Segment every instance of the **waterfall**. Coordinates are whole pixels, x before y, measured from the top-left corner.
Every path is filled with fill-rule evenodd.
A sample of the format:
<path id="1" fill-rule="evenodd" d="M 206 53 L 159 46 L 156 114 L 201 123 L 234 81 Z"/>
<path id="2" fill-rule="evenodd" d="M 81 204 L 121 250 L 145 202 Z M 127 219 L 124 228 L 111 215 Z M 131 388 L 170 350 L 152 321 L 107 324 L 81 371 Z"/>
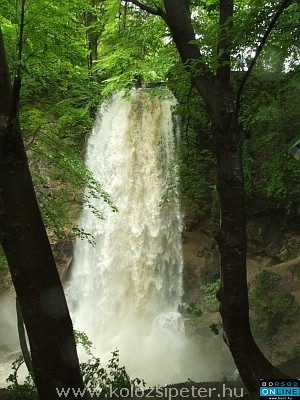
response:
<path id="1" fill-rule="evenodd" d="M 184 381 L 189 378 L 196 381 L 215 380 L 223 378 L 223 372 L 235 370 L 228 350 L 220 337 L 211 334 L 209 327 L 215 320 L 206 320 L 206 332 L 192 324 L 186 339 L 183 319 L 178 310 L 182 295 L 182 271 L 183 267 L 181 237 L 182 221 L 177 191 L 175 150 L 176 134 L 172 116 L 172 109 L 176 102 L 170 93 L 164 98 L 155 97 L 140 89 L 131 94 L 130 100 L 119 93 L 103 104 L 87 146 L 86 165 L 110 195 L 119 212 L 114 212 L 110 206 L 101 199 L 94 198 L 90 207 L 85 206 L 80 217 L 80 228 L 94 236 L 95 245 L 78 239 L 75 245 L 74 259 L 66 289 L 66 293 L 75 329 L 85 332 L 93 343 L 95 356 L 100 357 L 103 367 L 111 357 L 111 352 L 118 349 L 120 353 L 120 361 L 132 378 L 142 378 L 150 385 Z M 15 299 L 9 296 L 1 300 L 0 315 L 0 388 L 6 385 L 5 379 L 11 372 L 11 363 L 18 351 L 18 336 L 14 317 Z M 91 212 L 92 207 L 99 209 L 106 218 L 102 221 Z M 21 378 L 21 382 L 27 373 L 24 369 Z"/>
<path id="2" fill-rule="evenodd" d="M 119 211 L 113 213 L 109 205 L 98 199 L 93 199 L 93 206 L 98 208 L 105 216 L 105 220 L 98 219 L 87 206 L 83 209 L 80 219 L 80 227 L 94 236 L 96 245 L 78 239 L 75 246 L 73 267 L 67 289 L 67 294 L 75 329 L 83 331 L 88 335 L 96 349 L 96 354 L 102 359 L 108 358 L 111 351 L 119 349 L 121 362 L 132 376 L 145 379 L 148 384 L 160 384 L 187 378 L 181 360 L 185 346 L 184 323 L 178 311 L 182 295 L 182 250 L 181 239 L 182 221 L 179 201 L 176 195 L 175 152 L 175 138 L 172 109 L 176 103 L 174 97 L 160 98 L 151 96 L 143 89 L 132 93 L 126 100 L 122 92 L 115 95 L 101 107 L 99 115 L 87 146 L 86 165 L 110 196 Z"/>

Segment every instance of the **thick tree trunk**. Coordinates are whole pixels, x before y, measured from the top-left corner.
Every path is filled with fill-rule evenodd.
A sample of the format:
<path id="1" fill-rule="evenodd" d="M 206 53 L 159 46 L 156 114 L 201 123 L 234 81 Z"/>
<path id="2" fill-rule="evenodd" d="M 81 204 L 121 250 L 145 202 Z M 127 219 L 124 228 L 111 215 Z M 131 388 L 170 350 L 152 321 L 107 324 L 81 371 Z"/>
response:
<path id="1" fill-rule="evenodd" d="M 192 25 L 190 12 L 185 0 L 164 0 L 164 2 L 166 13 L 166 21 L 173 39 L 175 43 L 181 59 L 187 71 L 191 73 L 191 79 L 195 87 L 207 103 L 209 98 L 213 76 L 209 69 L 201 60 L 201 54 L 199 48 L 195 43 L 195 34 Z"/>
<path id="2" fill-rule="evenodd" d="M 246 263 L 246 251 L 247 247 L 246 236 L 246 217 L 242 161 L 242 142 L 240 132 L 238 131 L 236 118 L 232 112 L 226 112 L 224 106 L 224 111 L 216 114 L 212 126 L 212 131 L 217 162 L 217 188 L 219 196 L 221 213 L 220 229 L 216 237 L 219 247 L 221 259 L 221 286 L 218 297 L 220 302 L 220 312 L 222 317 L 225 339 L 228 344 L 241 377 L 248 390 L 253 393 L 259 385 L 259 378 L 284 378 L 283 374 L 270 364 L 258 348 L 252 336 L 249 319 L 249 310 Z M 218 103 L 221 98 L 218 96 Z"/>
<path id="3" fill-rule="evenodd" d="M 164 0 L 166 14 L 165 19 L 169 27 L 176 46 L 187 71 L 191 73 L 192 82 L 204 100 L 211 120 L 213 142 L 217 161 L 217 189 L 220 201 L 221 215 L 221 225 L 217 238 L 221 259 L 221 288 L 219 294 L 220 308 L 223 324 L 224 335 L 243 381 L 250 392 L 254 392 L 259 385 L 259 378 L 271 378 L 284 377 L 284 375 L 269 363 L 258 348 L 252 336 L 249 320 L 249 310 L 246 265 L 246 252 L 247 248 L 246 231 L 246 216 L 244 194 L 244 184 L 242 162 L 242 141 L 238 126 L 234 97 L 230 80 L 230 56 L 231 48 L 229 32 L 232 26 L 233 6 L 233 0 L 220 0 L 220 27 L 218 43 L 219 66 L 215 75 L 211 73 L 203 62 L 199 48 L 193 43 L 195 36 L 188 7 L 188 2 L 184 0 Z"/>
<path id="4" fill-rule="evenodd" d="M 7 124 L 12 107 L 12 94 L 2 35 L 0 30 L 0 180 L 0 240 L 6 256 L 26 327 L 29 339 L 36 386 L 41 400 L 53 400 L 58 398 L 56 388 L 66 387 L 83 388 L 72 325 L 62 287 L 34 191 L 20 129 L 17 118 L 8 130 Z M 70 399 L 76 398 L 69 395 Z"/>

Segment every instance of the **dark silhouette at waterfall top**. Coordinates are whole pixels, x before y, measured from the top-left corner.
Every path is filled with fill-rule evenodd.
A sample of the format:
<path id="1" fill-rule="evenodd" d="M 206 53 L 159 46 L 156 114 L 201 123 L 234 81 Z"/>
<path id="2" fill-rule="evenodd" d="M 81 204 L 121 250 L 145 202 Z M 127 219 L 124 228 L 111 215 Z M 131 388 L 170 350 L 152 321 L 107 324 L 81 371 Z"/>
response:
<path id="1" fill-rule="evenodd" d="M 140 89 L 140 88 L 144 87 L 144 81 L 141 75 L 139 73 L 137 76 L 136 74 L 136 78 L 135 76 L 136 80 L 135 85 L 134 85 L 136 89 Z"/>

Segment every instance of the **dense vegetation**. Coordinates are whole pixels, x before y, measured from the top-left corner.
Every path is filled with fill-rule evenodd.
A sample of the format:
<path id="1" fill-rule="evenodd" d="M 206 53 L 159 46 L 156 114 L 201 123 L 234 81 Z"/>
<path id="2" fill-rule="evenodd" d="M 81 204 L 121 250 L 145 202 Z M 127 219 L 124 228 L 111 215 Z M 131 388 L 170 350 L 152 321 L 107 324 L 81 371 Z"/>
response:
<path id="1" fill-rule="evenodd" d="M 207 105 L 190 82 L 198 65 L 184 66 L 180 61 L 169 32 L 163 20 L 147 13 L 147 6 L 152 12 L 151 2 L 145 2 L 144 10 L 133 5 L 140 2 L 120 1 L 75 0 L 62 4 L 55 0 L 45 3 L 39 0 L 9 2 L 1 0 L 0 26 L 3 31 L 12 77 L 17 74 L 22 77 L 20 120 L 41 209 L 50 235 L 62 237 L 75 234 L 92 241 L 88 232 L 81 231 L 76 224 L 77 212 L 83 201 L 91 206 L 90 196 L 102 197 L 104 201 L 110 202 L 110 197 L 84 166 L 83 162 L 86 140 L 91 129 L 97 108 L 103 98 L 122 88 L 130 90 L 138 80 L 155 89 L 161 86 L 168 86 L 178 99 L 177 111 L 181 118 L 181 139 L 178 149 L 181 192 L 184 206 L 188 209 L 210 213 L 212 223 L 217 220 L 219 207 L 216 185 L 216 167 L 214 143 Z M 300 165 L 286 154 L 288 148 L 297 138 L 299 131 L 298 109 L 300 104 L 299 51 L 298 2 L 290 2 L 272 31 L 246 85 L 239 113 L 240 134 L 243 140 L 243 158 L 247 207 L 248 213 L 275 208 L 285 210 L 288 217 L 286 221 L 291 226 L 300 220 Z M 232 83 L 237 92 L 244 73 L 251 64 L 251 60 L 280 2 L 267 2 L 259 0 L 250 3 L 243 0 L 235 7 L 234 20 L 223 26 L 230 44 Z M 201 59 L 209 69 L 210 73 L 215 74 L 228 64 L 228 46 L 221 49 L 218 37 L 219 21 L 219 2 L 209 0 L 201 2 L 190 1 L 192 23 L 196 34 L 195 45 L 201 49 Z M 1 255 L 0 268 L 5 269 L 5 261 Z M 87 195 L 82 189 L 87 186 L 91 189 Z M 164 3 L 158 1 L 158 8 Z"/>
<path id="2" fill-rule="evenodd" d="M 189 77 L 179 62 L 173 45 L 168 38 L 162 21 L 119 1 L 102 2 L 81 0 L 62 5 L 54 1 L 45 4 L 38 1 L 31 1 L 25 7 L 24 44 L 21 69 L 23 82 L 20 114 L 24 137 L 32 166 L 36 188 L 46 223 L 57 234 L 72 230 L 80 234 L 76 225 L 76 213 L 68 216 L 69 202 L 79 203 L 83 201 L 82 189 L 90 178 L 82 163 L 86 140 L 91 128 L 97 108 L 104 96 L 124 87 L 131 88 L 140 75 L 147 86 L 168 85 L 174 92 L 179 102 L 178 111 L 181 116 L 182 139 L 179 152 L 182 195 L 190 207 L 200 209 L 217 206 L 214 165 L 209 135 L 209 125 L 203 104 L 189 84 Z M 299 77 L 297 60 L 299 35 L 296 16 L 292 5 L 282 18 L 254 72 L 243 102 L 241 121 L 244 127 L 244 161 L 248 206 L 265 203 L 264 207 L 284 207 L 293 218 L 298 218 L 300 203 L 300 166 L 286 154 L 288 148 L 295 140 L 299 131 Z M 1 22 L 13 77 L 18 65 L 16 58 L 21 7 L 18 2 L 14 6 L 3 0 L 1 6 Z M 247 27 L 243 25 L 248 13 L 255 15 L 255 10 L 261 6 L 257 1 L 250 12 L 246 3 L 236 15 L 237 41 L 250 43 L 241 56 L 240 43 L 235 56 L 236 82 L 247 64 L 251 46 L 251 37 L 257 32 L 248 32 Z M 216 2 L 208 2 L 196 7 L 195 13 L 202 13 L 202 18 L 194 18 L 195 27 L 200 31 L 205 30 L 207 43 L 198 38 L 199 44 L 207 49 L 208 57 L 214 48 L 213 33 L 216 28 L 218 9 Z M 92 69 L 88 67 L 89 48 L 88 44 L 89 34 L 97 32 L 98 38 L 98 59 L 94 61 Z M 269 11 L 266 4 L 260 11 L 262 30 Z M 92 25 L 88 25 L 87 17 L 91 13 L 94 17 Z"/>
<path id="3" fill-rule="evenodd" d="M 168 85 L 174 92 L 179 101 L 178 111 L 181 117 L 181 143 L 179 148 L 181 189 L 183 199 L 189 209 L 200 210 L 210 213 L 212 223 L 218 214 L 218 204 L 215 182 L 215 167 L 209 135 L 209 124 L 202 101 L 194 95 L 194 90 L 189 84 L 189 77 L 179 62 L 173 45 L 167 37 L 162 21 L 117 1 L 106 2 L 74 1 L 62 6 L 55 2 L 45 3 L 33 1 L 26 5 L 23 55 L 21 65 L 23 85 L 21 95 L 21 123 L 31 165 L 35 186 L 45 221 L 52 234 L 62 237 L 73 232 L 92 241 L 87 232 L 82 232 L 75 223 L 79 204 L 89 200 L 83 193 L 83 189 L 89 181 L 92 194 L 97 189 L 83 163 L 86 140 L 91 129 L 97 108 L 104 97 L 123 87 L 131 88 L 139 76 L 150 86 Z M 299 67 L 297 60 L 299 37 L 296 15 L 291 7 L 282 18 L 270 43 L 266 48 L 254 72 L 244 99 L 241 120 L 244 126 L 244 152 L 245 184 L 249 211 L 279 208 L 286 210 L 289 222 L 299 222 L 300 198 L 300 165 L 287 155 L 287 149 L 296 140 L 299 130 L 299 119 L 297 115 L 300 103 L 299 88 Z M 18 68 L 17 54 L 21 7 L 21 1 L 14 5 L 2 0 L 0 20 L 5 39 L 12 77 Z M 209 39 L 216 27 L 217 5 L 212 2 L 201 6 L 204 20 L 200 23 L 196 18 L 197 29 L 205 30 Z M 89 37 L 92 33 L 98 36 L 98 55 L 91 68 L 88 63 L 89 55 Z M 246 6 L 237 17 L 239 38 L 250 42 L 252 33 L 247 32 L 243 22 Z M 236 54 L 236 81 L 247 63 L 247 59 Z M 215 43 L 201 43 L 210 53 Z M 0 265 L 2 275 L 5 268 L 5 259 L 1 256 Z M 265 10 L 261 10 L 261 24 L 268 10 L 267 5 Z M 93 24 L 88 24 L 88 15 L 93 15 Z M 243 51 L 249 56 L 249 49 Z M 255 4 L 251 13 L 255 13 Z M 70 211 L 70 201 L 73 205 Z"/>

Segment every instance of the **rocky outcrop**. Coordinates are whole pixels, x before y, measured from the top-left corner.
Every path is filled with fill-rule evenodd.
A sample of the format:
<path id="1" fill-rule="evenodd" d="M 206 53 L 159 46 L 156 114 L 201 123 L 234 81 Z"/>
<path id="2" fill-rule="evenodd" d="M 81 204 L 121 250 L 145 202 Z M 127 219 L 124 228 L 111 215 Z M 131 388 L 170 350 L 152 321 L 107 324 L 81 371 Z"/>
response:
<path id="1" fill-rule="evenodd" d="M 248 254 L 247 259 L 248 277 L 251 305 L 251 317 L 254 333 L 261 348 L 275 365 L 290 358 L 299 355 L 300 351 L 299 331 L 300 323 L 300 231 L 290 229 L 286 224 L 286 218 L 281 211 L 272 210 L 254 214 L 249 217 L 248 230 Z M 202 289 L 206 285 L 215 282 L 219 277 L 219 255 L 216 243 L 214 239 L 214 230 L 205 216 L 201 215 L 187 215 L 185 229 L 183 233 L 184 275 L 184 302 L 188 304 L 193 303 L 204 312 L 202 317 L 190 319 L 187 324 L 187 330 L 191 336 L 199 335 L 200 337 L 214 335 L 209 327 L 213 325 L 220 327 L 221 321 L 218 311 L 218 301 L 211 302 L 209 308 L 206 303 L 207 295 Z M 261 294 L 254 288 L 270 276 L 269 285 L 261 299 L 254 301 L 255 297 Z M 263 271 L 267 271 L 264 276 L 259 276 Z M 261 301 L 262 308 L 258 307 Z M 277 306 L 279 311 L 275 312 Z"/>
<path id="2" fill-rule="evenodd" d="M 67 277 L 68 271 L 71 265 L 73 257 L 73 253 L 75 238 L 73 234 L 69 236 L 65 236 L 64 238 L 52 240 L 51 243 L 52 248 L 56 262 L 57 268 L 63 283 Z"/>

